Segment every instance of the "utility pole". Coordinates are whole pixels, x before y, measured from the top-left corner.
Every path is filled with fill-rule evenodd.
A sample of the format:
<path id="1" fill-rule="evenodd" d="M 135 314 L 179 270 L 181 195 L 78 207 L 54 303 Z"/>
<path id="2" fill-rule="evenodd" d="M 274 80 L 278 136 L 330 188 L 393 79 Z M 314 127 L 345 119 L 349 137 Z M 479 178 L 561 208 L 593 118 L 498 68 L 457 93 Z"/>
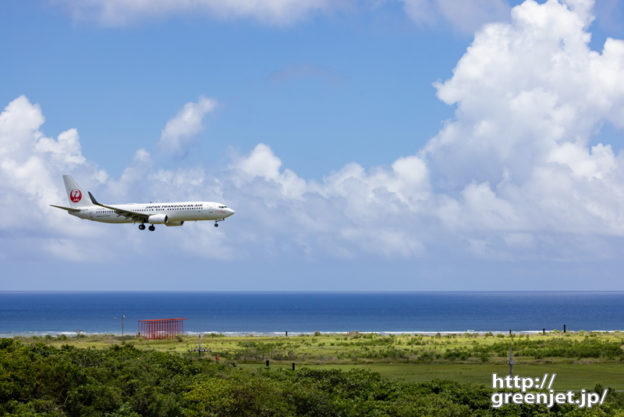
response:
<path id="1" fill-rule="evenodd" d="M 125 314 L 122 314 L 121 319 L 121 335 L 123 338 L 124 334 L 124 324 Z"/>
<path id="2" fill-rule="evenodd" d="M 513 365 L 517 363 L 513 360 L 513 352 L 512 348 L 510 348 L 509 359 L 507 363 L 509 366 L 509 375 L 512 376 L 513 376 Z"/>
<path id="3" fill-rule="evenodd" d="M 201 357 L 201 353 L 204 352 L 210 352 L 210 349 L 201 347 L 201 334 L 199 334 L 198 337 L 198 347 L 194 349 L 189 349 L 189 352 L 193 352 L 197 351 L 198 352 L 198 356 Z M 216 359 L 217 361 L 218 363 L 218 359 Z"/>

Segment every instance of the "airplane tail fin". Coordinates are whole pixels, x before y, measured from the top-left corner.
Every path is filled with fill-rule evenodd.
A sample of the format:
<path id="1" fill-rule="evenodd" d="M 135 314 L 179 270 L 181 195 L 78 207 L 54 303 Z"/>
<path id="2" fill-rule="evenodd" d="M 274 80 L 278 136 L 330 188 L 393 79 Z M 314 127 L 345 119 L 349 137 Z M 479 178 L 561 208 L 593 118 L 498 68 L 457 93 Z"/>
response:
<path id="1" fill-rule="evenodd" d="M 70 175 L 63 175 L 63 178 L 68 196 L 69 204 L 71 208 L 77 208 L 91 206 L 87 193 L 80 187 Z"/>

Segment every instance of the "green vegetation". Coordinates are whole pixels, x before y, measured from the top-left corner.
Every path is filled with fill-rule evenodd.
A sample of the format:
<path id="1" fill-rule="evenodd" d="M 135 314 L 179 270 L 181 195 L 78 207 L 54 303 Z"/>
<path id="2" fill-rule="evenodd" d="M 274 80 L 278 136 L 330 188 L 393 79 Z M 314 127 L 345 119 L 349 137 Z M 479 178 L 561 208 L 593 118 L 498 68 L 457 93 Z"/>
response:
<path id="1" fill-rule="evenodd" d="M 507 359 L 510 347 L 514 348 L 514 357 L 530 359 L 532 363 L 571 362 L 585 363 L 610 361 L 624 363 L 624 333 L 563 333 L 554 332 L 546 334 L 508 336 L 504 335 L 451 334 L 442 336 L 361 334 L 357 332 L 343 335 L 331 334 L 288 336 L 248 336 L 228 337 L 218 334 L 203 335 L 202 342 L 214 353 L 229 360 L 247 362 L 260 362 L 266 359 L 312 363 L 341 363 L 392 362 L 427 363 L 435 362 L 504 363 Z M 183 353 L 197 345 L 197 337 L 183 336 L 166 340 L 145 340 L 131 336 L 120 337 L 109 335 L 100 336 L 58 337 L 47 337 L 14 338 L 29 343 L 38 341 L 55 346 L 67 344 L 78 347 L 91 347 L 102 348 L 117 344 L 133 343 L 136 348 Z"/>
<path id="2" fill-rule="evenodd" d="M 437 378 L 462 382 L 490 384 L 491 373 L 506 374 L 509 348 L 513 346 L 516 373 L 529 376 L 539 376 L 545 373 L 558 373 L 556 387 L 560 389 L 578 389 L 600 384 L 624 391 L 624 333 L 566 333 L 552 332 L 545 335 L 493 335 L 459 334 L 427 336 L 421 335 L 402 335 L 398 336 L 356 333 L 339 335 L 329 334 L 290 336 L 247 336 L 227 337 L 217 334 L 203 335 L 202 346 L 207 347 L 223 361 L 236 364 L 263 365 L 266 358 L 274 365 L 290 367 L 291 362 L 319 369 L 369 369 L 394 380 L 409 382 L 422 382 Z M 78 347 L 104 348 L 130 342 L 137 348 L 184 354 L 197 345 L 197 337 L 185 336 L 167 340 L 141 340 L 133 336 L 119 337 L 108 335 L 69 337 L 16 338 L 26 343 L 40 342 L 59 347 L 66 344 Z"/>
<path id="3" fill-rule="evenodd" d="M 197 345 L 197 339 L 189 336 L 157 341 L 115 336 L 47 337 L 0 339 L 0 415 L 17 416 L 39 415 L 50 416 L 230 416 L 294 415 L 323 416 L 401 416 L 540 415 L 548 412 L 544 406 L 506 406 L 498 410 L 490 408 L 491 372 L 506 374 L 508 349 L 513 344 L 517 373 L 523 376 L 540 376 L 546 373 L 557 373 L 556 389 L 591 389 L 597 384 L 611 388 L 606 405 L 587 411 L 568 406 L 551 408 L 549 415 L 624 415 L 624 393 L 615 391 L 624 389 L 624 335 L 620 333 L 578 333 L 523 336 L 463 335 L 429 336 L 413 335 L 387 336 L 371 334 L 313 335 L 287 337 L 224 337 L 220 335 L 205 335 L 201 343 L 213 352 L 201 358 L 187 351 Z M 270 369 L 264 366 L 264 359 L 271 359 Z M 296 371 L 291 371 L 290 362 L 296 362 Z M 219 363 L 215 363 L 215 353 L 220 357 Z"/>

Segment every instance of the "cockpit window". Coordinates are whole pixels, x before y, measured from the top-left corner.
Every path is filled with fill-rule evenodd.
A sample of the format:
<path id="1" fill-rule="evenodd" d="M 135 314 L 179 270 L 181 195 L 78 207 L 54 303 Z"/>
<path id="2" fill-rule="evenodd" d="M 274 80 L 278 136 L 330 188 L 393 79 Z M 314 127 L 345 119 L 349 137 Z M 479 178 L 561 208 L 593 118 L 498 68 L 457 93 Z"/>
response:
<path id="1" fill-rule="evenodd" d="M 223 208 L 227 208 L 227 206 L 225 205 L 221 205 L 218 207 L 222 209 Z"/>

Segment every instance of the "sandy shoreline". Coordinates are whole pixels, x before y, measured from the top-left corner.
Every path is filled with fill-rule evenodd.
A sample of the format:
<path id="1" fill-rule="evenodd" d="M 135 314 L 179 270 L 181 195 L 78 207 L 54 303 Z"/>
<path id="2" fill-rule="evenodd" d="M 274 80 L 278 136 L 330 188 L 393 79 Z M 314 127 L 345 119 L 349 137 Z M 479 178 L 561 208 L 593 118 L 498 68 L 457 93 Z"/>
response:
<path id="1" fill-rule="evenodd" d="M 510 330 L 498 331 L 485 331 L 469 330 L 447 331 L 369 331 L 365 330 L 363 331 L 317 331 L 323 335 L 342 335 L 357 334 L 400 335 L 413 335 L 434 336 L 438 334 L 443 335 L 478 335 L 482 336 L 487 334 L 498 335 L 508 335 Z M 100 336 L 104 335 L 121 336 L 121 332 L 99 332 L 77 331 L 30 331 L 28 332 L 0 333 L 0 338 L 27 337 L 41 337 L 50 336 L 54 337 L 62 335 L 73 337 L 78 335 L 91 336 Z M 207 331 L 186 331 L 182 334 L 186 336 L 211 335 L 219 335 L 225 337 L 237 337 L 246 336 L 267 337 L 286 336 L 286 332 L 282 331 L 272 332 L 242 331 L 231 332 L 206 330 Z M 575 334 L 583 332 L 586 333 L 616 333 L 624 331 L 619 329 L 613 330 L 569 330 L 568 328 L 567 333 Z M 542 334 L 544 330 L 526 330 L 516 331 L 512 329 L 512 334 L 517 335 L 525 335 Z M 302 331 L 292 331 L 288 330 L 288 337 L 313 335 L 318 332 Z M 556 332 L 563 333 L 560 329 L 546 329 L 547 334 Z M 137 336 L 136 333 L 125 332 L 123 336 Z"/>

